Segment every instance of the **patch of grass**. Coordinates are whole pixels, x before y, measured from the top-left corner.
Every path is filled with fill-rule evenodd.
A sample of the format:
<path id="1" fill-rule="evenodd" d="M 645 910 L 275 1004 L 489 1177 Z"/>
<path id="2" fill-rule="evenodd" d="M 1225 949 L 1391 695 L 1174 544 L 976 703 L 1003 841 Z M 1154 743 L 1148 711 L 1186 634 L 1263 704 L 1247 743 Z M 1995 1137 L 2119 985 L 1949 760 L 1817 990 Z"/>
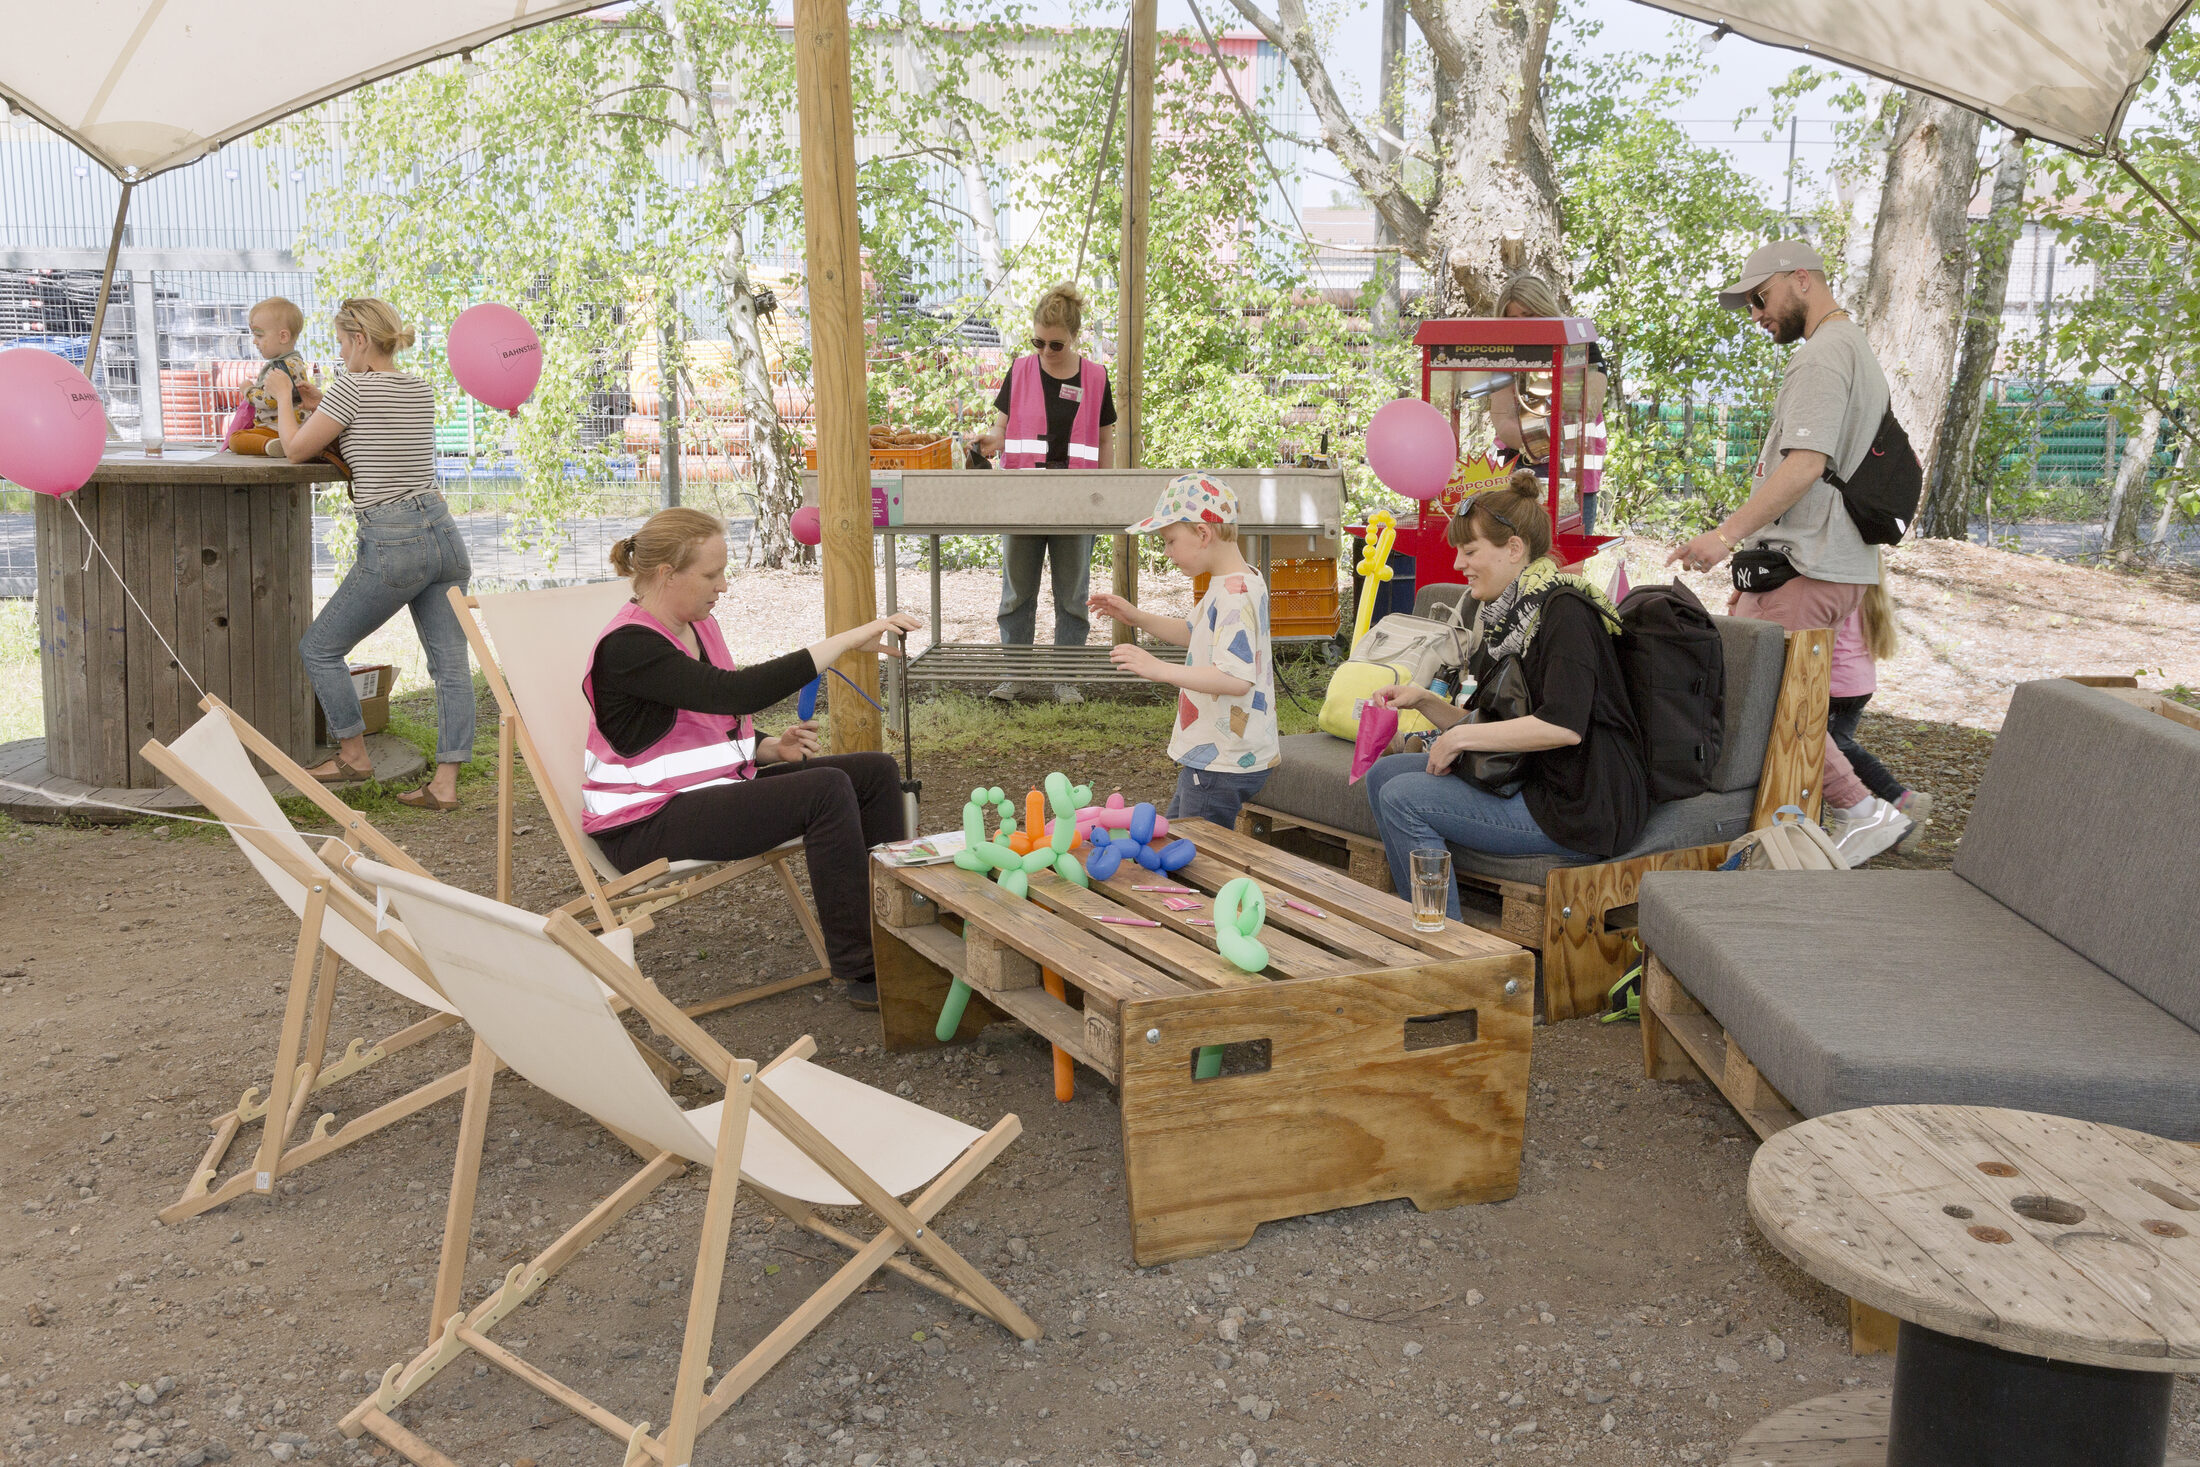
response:
<path id="1" fill-rule="evenodd" d="M 43 730 L 43 700 L 37 637 L 35 603 L 30 599 L 0 599 L 0 744 L 40 736 Z"/>
<path id="2" fill-rule="evenodd" d="M 2183 684 L 2179 684 L 2165 690 L 2163 695 L 2170 699 L 2200 709 L 2200 690 Z"/>

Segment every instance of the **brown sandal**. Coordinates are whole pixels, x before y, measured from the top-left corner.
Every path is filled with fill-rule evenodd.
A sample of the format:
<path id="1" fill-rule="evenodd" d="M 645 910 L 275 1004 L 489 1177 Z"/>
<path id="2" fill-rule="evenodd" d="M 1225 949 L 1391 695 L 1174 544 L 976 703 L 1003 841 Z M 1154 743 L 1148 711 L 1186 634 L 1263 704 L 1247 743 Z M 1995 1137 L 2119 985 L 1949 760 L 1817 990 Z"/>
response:
<path id="1" fill-rule="evenodd" d="M 319 783 L 330 786 L 361 782 L 373 782 L 376 778 L 376 772 L 371 764 L 362 769 L 344 762 L 340 756 L 330 761 L 335 767 L 334 772 L 326 773 L 310 771 Z"/>
<path id="2" fill-rule="evenodd" d="M 460 801 L 453 799 L 446 801 L 435 796 L 429 787 L 424 785 L 414 790 L 396 795 L 397 802 L 411 808 L 446 813 L 460 809 Z"/>

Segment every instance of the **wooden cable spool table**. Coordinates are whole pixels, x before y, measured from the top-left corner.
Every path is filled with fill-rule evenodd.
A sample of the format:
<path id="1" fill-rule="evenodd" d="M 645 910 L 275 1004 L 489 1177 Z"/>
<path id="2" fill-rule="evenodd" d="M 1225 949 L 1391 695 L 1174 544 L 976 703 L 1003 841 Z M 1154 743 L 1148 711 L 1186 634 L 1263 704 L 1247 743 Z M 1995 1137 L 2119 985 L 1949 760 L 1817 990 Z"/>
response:
<path id="1" fill-rule="evenodd" d="M 313 616 L 313 486 L 345 477 L 336 466 L 244 457 L 226 452 L 111 450 L 70 505 L 47 496 L 34 497 L 38 617 L 44 700 L 42 774 L 96 790 L 160 790 L 169 784 L 137 753 L 148 738 L 170 742 L 198 717 L 198 681 L 295 760 L 312 763 L 314 697 L 297 647 Z M 113 573 L 88 544 L 79 514 L 113 565 Z M 145 611 L 141 616 L 124 594 L 124 582 Z"/>
<path id="2" fill-rule="evenodd" d="M 1143 1266 L 1244 1245 L 1261 1222 L 1403 1196 L 1423 1210 L 1508 1198 L 1518 1190 L 1533 1012 L 1534 960 L 1520 947 L 1455 921 L 1432 933 L 1415 930 L 1409 904 L 1321 866 L 1196 819 L 1172 823 L 1199 851 L 1189 866 L 1167 877 L 1128 863 L 1107 881 L 1079 889 L 1047 871 L 1032 875 L 1028 900 L 956 866 L 898 867 L 873 860 L 874 943 L 885 1044 L 896 1051 L 930 1047 L 952 977 L 975 990 L 955 1040 L 968 1040 L 997 1019 L 1021 1023 L 1118 1088 L 1134 1259 Z M 1195 925 L 1225 882 L 1251 874 L 1267 893 L 1269 970 L 1248 975 L 1217 954 L 1212 928 Z M 1202 894 L 1198 910 L 1173 911 L 1151 884 L 1190 886 Z M 1201 1076 L 1199 1054 L 1219 1045 L 1222 1073 Z M 1103 918 L 1142 917 L 1158 926 L 1123 926 Z M 1285 906 L 1285 895 L 1318 909 L 1321 917 Z M 1062 997 L 1048 992 L 1047 974 L 1061 979 Z"/>
<path id="3" fill-rule="evenodd" d="M 1958 1106 L 1889 1106 L 1838 1112 L 1803 1122 L 1766 1140 L 1752 1164 L 1749 1211 L 1770 1243 L 1817 1279 L 1901 1320 L 1892 1392 L 1825 1397 L 1781 1413 L 1751 1431 L 1727 1459 L 1731 1467 L 1779 1462 L 1907 1467 L 2159 1467 L 2165 1460 L 2174 1374 L 2200 1367 L 2200 1150 L 2119 1127 L 2008 1110 Z"/>

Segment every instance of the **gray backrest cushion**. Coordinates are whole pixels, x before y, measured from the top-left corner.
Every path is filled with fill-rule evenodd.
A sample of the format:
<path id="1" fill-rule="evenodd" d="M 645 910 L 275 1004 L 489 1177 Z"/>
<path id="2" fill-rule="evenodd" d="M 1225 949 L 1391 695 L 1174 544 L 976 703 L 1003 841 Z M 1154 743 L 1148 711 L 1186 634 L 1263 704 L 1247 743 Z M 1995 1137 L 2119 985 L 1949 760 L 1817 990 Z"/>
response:
<path id="1" fill-rule="evenodd" d="M 1721 633 L 1726 671 L 1725 736 L 1720 759 L 1711 774 L 1711 790 L 1729 792 L 1754 789 L 1761 775 L 1766 750 L 1775 715 L 1785 660 L 1785 633 L 1778 625 L 1765 621 L 1713 615 Z M 1455 602 L 1465 592 L 1462 584 L 1422 586 L 1416 592 L 1415 615 L 1434 616 Z"/>
<path id="2" fill-rule="evenodd" d="M 1456 604 L 1465 591 L 1464 583 L 1418 586 L 1414 603 L 1414 614 L 1423 617 L 1432 617 Z"/>
<path id="3" fill-rule="evenodd" d="M 2200 732 L 2095 689 L 2055 678 L 2019 685 L 1970 812 L 1953 867 L 1957 873 L 2187 1024 L 2200 1028 L 2200 864 L 2193 852 L 2194 833 L 2200 830 Z"/>
<path id="4" fill-rule="evenodd" d="M 1785 631 L 1775 623 L 1751 619 L 1716 615 L 1712 619 L 1721 632 L 1725 667 L 1724 738 L 1720 757 L 1711 774 L 1711 789 L 1722 793 L 1755 788 L 1760 778 L 1777 707 L 1785 661 Z"/>

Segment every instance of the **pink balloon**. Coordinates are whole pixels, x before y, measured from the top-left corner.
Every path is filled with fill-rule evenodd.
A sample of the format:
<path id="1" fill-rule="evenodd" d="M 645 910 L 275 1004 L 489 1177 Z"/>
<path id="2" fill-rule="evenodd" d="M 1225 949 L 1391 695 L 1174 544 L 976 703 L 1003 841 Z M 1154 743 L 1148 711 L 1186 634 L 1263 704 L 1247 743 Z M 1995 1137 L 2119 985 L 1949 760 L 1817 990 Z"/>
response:
<path id="1" fill-rule="evenodd" d="M 1394 491 L 1416 500 L 1429 500 L 1441 492 L 1455 471 L 1458 450 L 1451 424 L 1440 410 L 1420 399 L 1400 399 L 1384 404 L 1373 416 L 1366 434 L 1367 461 L 1379 480 Z"/>
<path id="2" fill-rule="evenodd" d="M 82 372 L 65 358 L 35 347 L 0 351 L 0 477 L 44 495 L 64 496 L 82 487 L 100 463 L 109 427 L 98 393 Z"/>
<path id="3" fill-rule="evenodd" d="M 801 544 L 812 546 L 820 545 L 822 538 L 822 527 L 821 512 L 818 506 L 804 506 L 796 510 L 790 520 L 790 531 L 794 539 Z"/>
<path id="4" fill-rule="evenodd" d="M 447 356 L 460 387 L 486 406 L 500 410 L 515 410 L 530 397 L 538 382 L 543 365 L 541 343 L 533 327 L 519 312 L 498 303 L 481 303 L 462 312 L 451 325 L 447 339 Z"/>

